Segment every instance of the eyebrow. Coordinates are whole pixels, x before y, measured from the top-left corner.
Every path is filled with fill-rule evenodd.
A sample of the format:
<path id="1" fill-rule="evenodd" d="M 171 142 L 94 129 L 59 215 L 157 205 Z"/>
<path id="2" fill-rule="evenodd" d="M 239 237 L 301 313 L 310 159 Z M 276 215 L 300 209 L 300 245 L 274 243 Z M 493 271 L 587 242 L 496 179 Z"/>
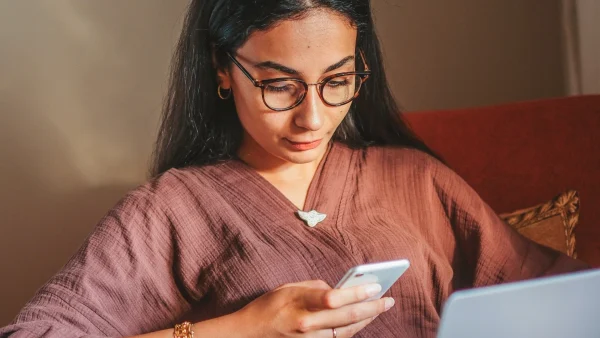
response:
<path id="1" fill-rule="evenodd" d="M 301 75 L 301 72 L 278 63 L 271 61 L 264 61 L 266 62 L 261 62 L 254 65 L 254 67 L 262 69 L 273 69 L 289 75 Z M 350 61 L 356 58 L 353 56 L 348 56 L 334 64 L 326 68 L 323 72 L 324 73 L 330 72 L 339 68 L 346 64 Z"/>

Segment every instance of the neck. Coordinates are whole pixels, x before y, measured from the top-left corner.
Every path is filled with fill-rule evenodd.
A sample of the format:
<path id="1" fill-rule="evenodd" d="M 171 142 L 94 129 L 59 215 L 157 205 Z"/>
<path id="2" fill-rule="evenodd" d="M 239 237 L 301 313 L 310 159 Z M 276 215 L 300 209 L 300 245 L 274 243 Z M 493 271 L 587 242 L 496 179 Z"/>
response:
<path id="1" fill-rule="evenodd" d="M 325 154 L 323 154 L 314 161 L 306 163 L 293 163 L 280 158 L 276 157 L 269 153 L 254 141 L 250 138 L 247 138 L 238 151 L 238 157 L 252 168 L 258 173 L 272 183 L 287 184 L 299 184 L 303 185 L 307 182 L 310 183 L 319 165 Z"/>

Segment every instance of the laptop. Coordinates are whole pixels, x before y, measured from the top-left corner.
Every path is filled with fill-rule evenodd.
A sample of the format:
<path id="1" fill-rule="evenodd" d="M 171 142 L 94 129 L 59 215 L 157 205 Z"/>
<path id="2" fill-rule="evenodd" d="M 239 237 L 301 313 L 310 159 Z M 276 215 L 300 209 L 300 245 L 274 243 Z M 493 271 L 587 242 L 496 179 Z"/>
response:
<path id="1" fill-rule="evenodd" d="M 444 305 L 437 338 L 563 338 L 567 337 L 578 338 L 600 338 L 600 269 L 595 269 L 555 276 L 459 291 L 452 294 Z"/>

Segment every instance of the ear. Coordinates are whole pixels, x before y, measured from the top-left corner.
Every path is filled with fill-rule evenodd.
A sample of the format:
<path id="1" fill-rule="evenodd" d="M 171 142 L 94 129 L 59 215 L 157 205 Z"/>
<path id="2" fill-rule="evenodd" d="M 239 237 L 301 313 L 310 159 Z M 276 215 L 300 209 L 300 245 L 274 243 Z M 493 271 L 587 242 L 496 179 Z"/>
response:
<path id="1" fill-rule="evenodd" d="M 231 88 L 231 77 L 229 72 L 227 68 L 220 66 L 217 61 L 216 56 L 215 50 L 213 48 L 212 55 L 212 59 L 213 67 L 215 67 L 217 74 L 217 82 L 221 87 L 223 89 L 227 90 Z"/>

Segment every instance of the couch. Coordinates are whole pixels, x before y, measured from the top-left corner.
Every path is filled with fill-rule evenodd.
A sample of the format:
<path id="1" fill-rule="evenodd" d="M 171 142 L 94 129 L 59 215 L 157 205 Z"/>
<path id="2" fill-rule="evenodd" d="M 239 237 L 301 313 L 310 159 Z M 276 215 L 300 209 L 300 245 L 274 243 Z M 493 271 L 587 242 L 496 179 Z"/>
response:
<path id="1" fill-rule="evenodd" d="M 496 212 L 505 213 L 534 206 L 547 201 L 563 191 L 574 190 L 578 192 L 580 201 L 579 217 L 575 230 L 577 257 L 595 267 L 600 267 L 600 95 L 587 95 L 522 102 L 475 108 L 433 111 L 411 112 L 405 114 L 405 118 L 418 135 L 445 160 L 448 165 L 467 181 Z"/>

